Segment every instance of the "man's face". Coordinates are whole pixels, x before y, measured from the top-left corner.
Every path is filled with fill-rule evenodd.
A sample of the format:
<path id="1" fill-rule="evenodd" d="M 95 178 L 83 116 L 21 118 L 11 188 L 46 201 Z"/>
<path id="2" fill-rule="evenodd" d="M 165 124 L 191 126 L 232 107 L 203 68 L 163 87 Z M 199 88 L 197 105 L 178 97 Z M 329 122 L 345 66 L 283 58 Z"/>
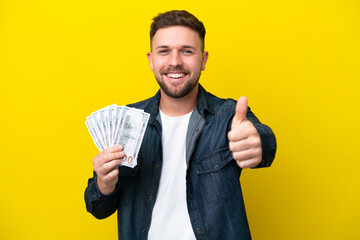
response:
<path id="1" fill-rule="evenodd" d="M 170 97 L 175 98 L 180 98 L 189 94 L 198 83 L 202 70 L 205 70 L 205 66 L 208 56 L 208 52 L 201 52 L 201 40 L 197 32 L 187 27 L 181 26 L 173 26 L 171 27 L 159 29 L 154 36 L 152 42 L 152 51 L 147 54 L 151 69 L 154 73 L 156 79 L 164 93 Z"/>

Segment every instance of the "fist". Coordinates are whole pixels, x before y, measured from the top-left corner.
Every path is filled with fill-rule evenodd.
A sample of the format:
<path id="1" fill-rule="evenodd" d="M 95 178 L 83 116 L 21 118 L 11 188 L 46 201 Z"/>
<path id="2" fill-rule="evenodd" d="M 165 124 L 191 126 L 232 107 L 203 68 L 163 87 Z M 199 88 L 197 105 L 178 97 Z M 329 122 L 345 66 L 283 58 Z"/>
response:
<path id="1" fill-rule="evenodd" d="M 97 175 L 97 184 L 100 191 L 104 194 L 108 194 L 112 193 L 115 189 L 118 179 L 118 175 L 119 171 L 118 168 L 121 163 L 121 158 L 124 157 L 123 146 L 118 145 L 104 150 L 97 155 L 93 160 L 94 170 Z"/>
<path id="2" fill-rule="evenodd" d="M 229 149 L 233 152 L 233 157 L 237 163 L 240 168 L 249 168 L 256 167 L 260 163 L 262 159 L 262 155 L 261 140 L 259 135 L 255 127 L 250 121 L 246 119 L 246 115 L 248 106 L 248 102 L 246 97 L 240 97 L 239 101 L 237 102 L 235 115 L 232 122 L 231 130 L 228 134 L 229 141 Z"/>

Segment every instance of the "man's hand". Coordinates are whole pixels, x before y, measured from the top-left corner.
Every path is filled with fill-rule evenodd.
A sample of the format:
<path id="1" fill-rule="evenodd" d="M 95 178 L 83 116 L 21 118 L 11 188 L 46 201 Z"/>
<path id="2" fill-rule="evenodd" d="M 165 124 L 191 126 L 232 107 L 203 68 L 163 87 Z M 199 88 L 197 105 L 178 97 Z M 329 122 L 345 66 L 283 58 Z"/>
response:
<path id="1" fill-rule="evenodd" d="M 247 97 L 240 97 L 239 101 L 237 102 L 235 115 L 232 122 L 231 130 L 228 134 L 229 141 L 229 147 L 233 154 L 233 158 L 237 161 L 238 166 L 241 168 L 247 168 L 256 167 L 260 163 L 262 159 L 262 155 L 261 140 L 259 135 L 256 129 L 252 123 L 246 119 L 247 107 Z"/>
<path id="2" fill-rule="evenodd" d="M 108 148 L 99 153 L 93 160 L 94 169 L 97 175 L 97 184 L 100 191 L 104 194 L 108 194 L 112 193 L 115 189 L 118 179 L 118 175 L 119 171 L 118 168 L 121 163 L 120 158 L 124 157 L 123 147 L 120 145 Z"/>

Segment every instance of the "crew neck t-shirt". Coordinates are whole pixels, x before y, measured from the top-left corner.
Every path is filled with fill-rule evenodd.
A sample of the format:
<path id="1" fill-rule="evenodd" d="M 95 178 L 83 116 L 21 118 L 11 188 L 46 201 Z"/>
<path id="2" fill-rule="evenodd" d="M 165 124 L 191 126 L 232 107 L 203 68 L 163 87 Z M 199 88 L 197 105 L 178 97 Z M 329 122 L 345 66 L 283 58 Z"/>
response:
<path id="1" fill-rule="evenodd" d="M 192 112 L 178 117 L 171 117 L 167 116 L 160 110 L 162 126 L 162 137 L 163 163 L 158 193 L 156 199 L 155 205 L 152 214 L 152 219 L 148 237 L 149 240 L 166 240 L 170 239 L 179 240 L 194 240 L 196 239 L 192 228 L 188 212 L 186 198 L 186 173 L 187 169 L 186 160 L 186 135 L 190 117 Z"/>

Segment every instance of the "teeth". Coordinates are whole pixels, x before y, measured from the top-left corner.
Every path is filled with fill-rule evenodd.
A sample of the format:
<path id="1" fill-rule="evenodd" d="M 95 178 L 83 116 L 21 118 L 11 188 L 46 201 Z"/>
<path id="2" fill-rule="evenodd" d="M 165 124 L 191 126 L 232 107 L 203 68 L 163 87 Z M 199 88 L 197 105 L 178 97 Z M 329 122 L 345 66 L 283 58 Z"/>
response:
<path id="1" fill-rule="evenodd" d="M 170 73 L 166 75 L 171 78 L 180 78 L 186 75 L 183 73 Z"/>

